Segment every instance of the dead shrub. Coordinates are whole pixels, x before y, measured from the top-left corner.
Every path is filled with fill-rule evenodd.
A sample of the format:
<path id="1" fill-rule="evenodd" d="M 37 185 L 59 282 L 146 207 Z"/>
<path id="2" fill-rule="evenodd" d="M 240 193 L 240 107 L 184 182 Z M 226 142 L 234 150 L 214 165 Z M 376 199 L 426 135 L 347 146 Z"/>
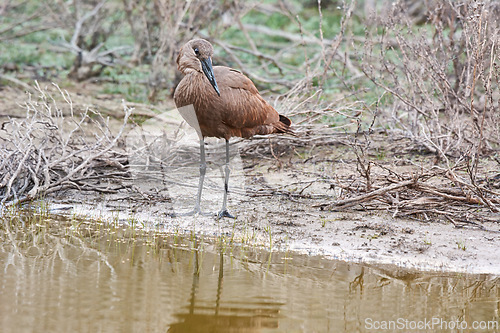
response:
<path id="1" fill-rule="evenodd" d="M 381 26 L 368 32 L 363 54 L 362 69 L 366 76 L 379 87 L 388 92 L 395 102 L 381 119 L 388 120 L 392 128 L 402 130 L 406 135 L 432 152 L 440 159 L 470 154 L 480 154 L 500 145 L 500 133 L 498 124 L 499 90 L 499 72 L 498 45 L 500 41 L 498 14 L 500 6 L 492 1 L 475 1 L 455 2 L 443 1 L 426 2 L 427 23 L 416 27 L 407 12 L 408 8 L 401 2 L 393 4 L 388 10 L 388 14 L 379 18 Z"/>
<path id="2" fill-rule="evenodd" d="M 59 95 L 56 100 L 54 90 L 43 89 L 36 83 L 36 96 L 31 95 L 25 103 L 26 117 L 19 119 L 13 118 L 3 123 L 0 132 L 0 190 L 1 206 L 9 206 L 39 198 L 47 194 L 71 188 L 107 193 L 112 193 L 117 190 L 112 183 L 104 187 L 99 181 L 126 176 L 127 172 L 123 165 L 127 159 L 115 149 L 124 130 L 131 110 L 124 106 L 123 124 L 116 134 L 111 131 L 105 118 L 97 111 L 87 108 L 83 110 L 75 110 L 69 94 L 54 84 L 55 93 Z"/>
<path id="3" fill-rule="evenodd" d="M 68 76 L 74 80 L 81 81 L 100 75 L 103 69 L 107 66 L 114 66 L 116 63 L 120 63 L 120 54 L 128 50 L 129 46 L 125 45 L 121 45 L 107 49 L 106 44 L 115 31 L 121 28 L 121 19 L 120 15 L 111 15 L 118 10 L 117 5 L 103 0 L 98 2 L 92 1 L 79 0 L 71 3 L 62 1 L 50 2 L 46 2 L 45 7 L 48 11 L 53 21 L 56 22 L 57 26 L 62 27 L 71 34 L 70 41 L 62 40 L 56 44 L 76 55 L 72 67 Z"/>

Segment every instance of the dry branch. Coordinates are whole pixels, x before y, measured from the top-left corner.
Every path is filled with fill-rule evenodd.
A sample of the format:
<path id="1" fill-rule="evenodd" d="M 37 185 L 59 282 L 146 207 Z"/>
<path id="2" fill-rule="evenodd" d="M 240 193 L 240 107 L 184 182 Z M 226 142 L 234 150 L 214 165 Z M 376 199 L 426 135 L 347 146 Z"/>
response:
<path id="1" fill-rule="evenodd" d="M 482 153 L 498 145 L 498 128 L 486 124 L 485 119 L 496 114 L 498 103 L 494 98 L 500 93 L 497 86 L 491 85 L 492 79 L 498 75 L 495 53 L 499 38 L 500 25 L 497 16 L 498 4 L 492 1 L 462 3 L 431 1 L 422 6 L 429 20 L 424 29 L 416 26 L 407 4 L 401 2 L 388 8 L 388 13 L 379 19 L 384 28 L 382 36 L 378 31 L 368 32 L 363 47 L 362 69 L 365 76 L 395 99 L 392 116 L 393 126 L 403 128 L 409 136 L 419 141 L 444 161 L 451 156 L 457 157 L 474 147 L 470 154 Z"/>
<path id="2" fill-rule="evenodd" d="M 101 181 L 108 178 L 116 177 L 116 164 L 108 161 L 115 161 L 118 156 L 114 149 L 121 138 L 131 111 L 124 103 L 123 123 L 116 134 L 112 134 L 105 119 L 95 110 L 87 109 L 76 115 L 69 95 L 54 84 L 55 92 L 61 95 L 65 103 L 62 109 L 51 92 L 41 88 L 36 82 L 37 97 L 31 95 L 25 105 L 27 118 L 20 120 L 12 119 L 2 125 L 0 133 L 0 158 L 2 162 L 0 166 L 0 196 L 2 207 L 11 206 L 68 188 L 91 189 L 98 191 L 115 191 L 116 189 L 104 189 L 96 184 L 93 180 Z M 110 171 L 105 167 L 112 166 Z"/>
<path id="3" fill-rule="evenodd" d="M 33 87 L 32 87 L 20 80 L 14 77 L 6 75 L 0 73 L 0 80 L 3 80 L 8 81 L 16 85 L 22 87 L 25 91 L 32 92 L 33 94 L 34 90 Z"/>
<path id="4" fill-rule="evenodd" d="M 373 191 L 366 194 L 347 199 L 337 201 L 333 203 L 330 203 L 315 205 L 312 207 L 331 208 L 335 207 L 342 208 L 347 208 L 352 206 L 358 204 L 375 199 L 377 197 L 400 188 L 405 187 L 416 184 L 416 180 L 410 180 L 390 185 Z"/>
<path id="5" fill-rule="evenodd" d="M 423 215 L 427 220 L 432 216 L 447 218 L 452 215 L 456 223 L 470 224 L 494 220 L 500 222 L 499 209 L 495 206 L 500 203 L 500 194 L 491 189 L 487 183 L 479 185 L 469 183 L 459 178 L 458 173 L 465 168 L 458 165 L 452 168 L 445 170 L 439 168 L 434 171 L 430 171 L 413 176 L 409 179 L 395 182 L 390 179 L 394 178 L 377 172 L 372 172 L 370 179 L 375 190 L 359 195 L 360 189 L 366 188 L 367 179 L 337 178 L 336 182 L 331 185 L 342 189 L 342 196 L 348 198 L 313 205 L 322 209 L 341 210 L 358 206 L 365 210 L 387 210 L 392 211 L 394 216 L 416 217 Z M 385 170 L 398 179 L 404 179 L 405 175 L 398 174 L 397 172 L 386 167 Z M 439 180 L 440 186 L 434 185 Z M 453 186 L 460 182 L 460 187 Z"/>
<path id="6" fill-rule="evenodd" d="M 103 0 L 96 4 L 93 8 L 82 15 L 78 16 L 79 10 L 75 11 L 75 16 L 67 15 L 73 11 L 60 9 L 67 21 L 66 24 L 73 24 L 73 31 L 72 36 L 69 42 L 64 40 L 57 45 L 72 52 L 76 57 L 71 71 L 69 76 L 80 81 L 99 75 L 102 70 L 105 66 L 113 66 L 118 62 L 120 54 L 133 48 L 128 45 L 123 45 L 103 50 L 105 44 L 104 42 L 112 31 L 104 31 L 103 26 L 103 18 L 109 14 L 105 8 L 107 1 Z M 95 65 L 100 66 L 99 70 L 94 68 Z M 83 7 L 83 3 L 78 5 Z M 86 42 L 89 38 L 91 42 Z M 97 40 L 105 40 L 100 42 Z"/>

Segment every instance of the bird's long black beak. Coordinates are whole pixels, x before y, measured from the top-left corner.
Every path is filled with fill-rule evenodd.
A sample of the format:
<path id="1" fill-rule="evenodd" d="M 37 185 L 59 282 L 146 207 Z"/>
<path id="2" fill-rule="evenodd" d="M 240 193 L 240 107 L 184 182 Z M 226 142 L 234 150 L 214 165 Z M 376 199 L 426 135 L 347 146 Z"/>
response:
<path id="1" fill-rule="evenodd" d="M 209 56 L 208 58 L 199 60 L 201 61 L 202 69 L 204 73 L 215 90 L 217 92 L 218 96 L 220 96 L 220 92 L 218 87 L 215 78 L 213 71 L 211 58 Z"/>

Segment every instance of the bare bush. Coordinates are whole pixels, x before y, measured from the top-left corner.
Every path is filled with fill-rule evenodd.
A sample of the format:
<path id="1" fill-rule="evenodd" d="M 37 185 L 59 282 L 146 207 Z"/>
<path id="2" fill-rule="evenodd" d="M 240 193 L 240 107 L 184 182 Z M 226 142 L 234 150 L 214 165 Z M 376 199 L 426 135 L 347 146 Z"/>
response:
<path id="1" fill-rule="evenodd" d="M 357 157 L 357 171 L 360 177 L 339 178 L 332 186 L 341 189 L 339 200 L 317 206 L 337 210 L 359 208 L 363 210 L 389 210 L 395 216 L 430 220 L 437 217 L 451 222 L 458 227 L 472 224 L 482 229 L 480 222 L 497 221 L 500 199 L 498 175 L 489 156 L 500 148 L 498 114 L 500 92 L 498 83 L 499 73 L 498 44 L 500 40 L 499 5 L 491 1 L 475 1 L 455 2 L 438 0 L 419 4 L 418 13 L 408 7 L 408 1 L 393 3 L 383 17 L 377 18 L 381 26 L 367 31 L 363 44 L 363 56 L 360 63 L 361 70 L 380 90 L 385 105 L 379 108 L 380 100 L 376 105 L 377 125 L 391 128 L 391 136 L 385 140 L 384 149 L 396 140 L 408 138 L 413 142 L 411 147 L 433 153 L 436 159 L 419 164 L 417 172 L 403 173 L 392 167 L 368 157 L 369 148 L 375 137 L 365 134 L 363 144 L 352 145 Z M 403 150 L 400 144 L 398 157 L 402 158 Z M 415 164 L 410 159 L 402 163 Z"/>
<path id="2" fill-rule="evenodd" d="M 340 177 L 333 186 L 341 190 L 341 198 L 333 202 L 316 205 L 319 207 L 334 210 L 359 209 L 364 211 L 369 210 L 386 210 L 391 212 L 394 217 L 408 217 L 426 221 L 430 221 L 437 217 L 453 223 L 456 227 L 460 227 L 473 225 L 479 228 L 483 228 L 480 223 L 487 222 L 498 222 L 498 214 L 500 210 L 500 184 L 498 180 L 498 174 L 488 174 L 483 171 L 478 179 L 471 178 L 470 163 L 463 161 L 450 168 L 435 167 L 431 168 L 423 168 L 420 172 L 410 173 L 398 172 L 396 168 L 392 168 L 377 162 L 367 161 L 358 155 L 358 171 L 361 177 Z"/>
<path id="3" fill-rule="evenodd" d="M 458 157 L 463 154 L 478 154 L 500 144 L 500 131 L 494 120 L 498 118 L 498 102 L 500 95 L 498 80 L 499 72 L 498 45 L 500 41 L 500 23 L 498 19 L 498 4 L 491 1 L 479 1 L 451 2 L 443 1 L 429 1 L 427 10 L 428 24 L 419 28 L 412 25 L 412 19 L 407 13 L 407 9 L 399 3 L 392 6 L 390 12 L 381 19 L 383 33 L 379 36 L 378 31 L 373 31 L 368 34 L 362 64 L 363 71 L 370 80 L 390 94 L 394 101 L 391 113 L 382 119 L 392 119 L 392 127 L 401 129 L 409 136 L 442 159 L 446 159 L 450 156 Z"/>
<path id="4" fill-rule="evenodd" d="M 75 60 L 69 74 L 70 78 L 80 81 L 93 77 L 98 76 L 106 66 L 114 66 L 119 58 L 121 53 L 130 49 L 130 45 L 122 45 L 106 49 L 105 45 L 108 39 L 116 30 L 120 28 L 120 16 L 110 19 L 112 12 L 117 10 L 116 5 L 109 4 L 106 0 L 102 0 L 97 3 L 82 1 L 76 1 L 70 5 L 66 2 L 47 3 L 47 8 L 49 8 L 52 18 L 59 26 L 64 27 L 71 32 L 71 39 L 68 41 L 64 40 L 58 44 L 76 55 Z"/>
<path id="5" fill-rule="evenodd" d="M 99 112 L 88 108 L 77 114 L 69 94 L 55 85 L 56 91 L 64 101 L 63 105 L 59 104 L 50 92 L 36 84 L 37 96 L 30 96 L 25 105 L 26 117 L 20 120 L 12 119 L 2 124 L 0 135 L 0 198 L 3 206 L 8 206 L 31 200 L 50 193 L 70 188 L 108 193 L 112 193 L 117 190 L 111 183 L 104 187 L 98 183 L 114 177 L 126 177 L 125 167 L 121 164 L 126 162 L 126 158 L 114 149 L 123 133 L 131 110 L 124 106 L 123 123 L 116 135 L 112 133 L 106 121 Z"/>

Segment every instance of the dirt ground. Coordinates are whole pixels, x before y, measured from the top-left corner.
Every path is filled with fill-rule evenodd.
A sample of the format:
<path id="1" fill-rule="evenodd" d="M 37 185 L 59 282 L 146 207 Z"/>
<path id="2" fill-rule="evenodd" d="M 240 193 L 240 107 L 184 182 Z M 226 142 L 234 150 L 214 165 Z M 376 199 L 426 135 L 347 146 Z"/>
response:
<path id="1" fill-rule="evenodd" d="M 53 212 L 66 211 L 69 207 L 74 214 L 114 221 L 118 220 L 127 223 L 135 223 L 141 227 L 158 229 L 171 233 L 188 233 L 192 232 L 209 237 L 225 237 L 233 239 L 236 243 L 258 245 L 283 251 L 289 250 L 312 255 L 322 255 L 334 259 L 375 264 L 394 264 L 401 267 L 423 270 L 485 274 L 500 274 L 500 260 L 498 256 L 500 236 L 498 223 L 488 223 L 483 225 L 488 231 L 472 228 L 456 228 L 453 224 L 435 220 L 424 222 L 409 219 L 393 218 L 389 212 L 376 212 L 350 211 L 340 212 L 324 211 L 314 207 L 319 201 L 331 200 L 335 196 L 328 182 L 319 180 L 313 174 L 305 175 L 302 169 L 313 166 L 318 167 L 319 162 L 299 163 L 293 159 L 278 170 L 273 161 L 267 160 L 254 161 L 243 158 L 243 164 L 251 166 L 250 170 L 244 168 L 244 177 L 240 174 L 230 179 L 229 209 L 237 219 L 217 219 L 205 216 L 187 217 L 170 217 L 173 208 L 177 213 L 192 209 L 196 190 L 195 167 L 189 182 L 185 177 L 186 187 L 170 192 L 170 197 L 161 202 L 153 202 L 138 195 L 119 198 L 101 197 L 98 201 L 90 195 L 83 198 L 77 193 L 65 195 L 65 200 L 55 200 L 60 203 L 53 205 Z M 222 175 L 215 172 L 207 180 L 203 196 L 202 209 L 213 212 L 220 208 L 222 200 Z M 297 197 L 280 194 L 258 194 L 263 188 L 298 188 L 303 196 Z M 74 205 L 75 198 L 79 200 L 89 204 Z M 143 189 L 149 186 L 142 182 Z M 340 168 L 349 166 L 335 165 Z M 220 186 L 213 186 L 218 181 Z"/>
<path id="2" fill-rule="evenodd" d="M 164 113 L 165 118 L 146 121 L 136 128 L 153 128 L 150 132 L 157 139 L 162 137 L 154 129 L 170 135 L 181 129 L 185 135 L 168 152 L 182 157 L 168 165 L 145 168 L 143 160 L 130 161 L 131 176 L 126 180 L 128 187 L 114 194 L 106 194 L 73 190 L 66 191 L 47 198 L 51 203 L 51 211 L 60 214 L 72 214 L 133 224 L 140 228 L 152 228 L 171 233 L 187 233 L 192 232 L 209 237 L 228 237 L 237 243 L 257 245 L 278 250 L 293 251 L 353 262 L 389 264 L 424 270 L 482 274 L 500 274 L 500 260 L 498 256 L 500 245 L 500 225 L 492 221 L 481 224 L 481 228 L 453 224 L 439 219 L 414 219 L 394 218 L 393 213 L 385 210 L 364 210 L 359 206 L 341 211 L 322 210 L 321 204 L 337 200 L 342 194 L 335 181 L 339 177 L 357 179 L 356 159 L 347 143 L 350 135 L 337 134 L 339 138 L 326 145 L 307 144 L 301 147 L 289 145 L 286 138 L 258 138 L 252 141 L 236 140 L 231 146 L 231 175 L 228 207 L 237 219 L 217 219 L 207 216 L 185 217 L 170 217 L 170 213 L 186 211 L 193 207 L 198 181 L 198 151 L 196 135 L 183 125 L 175 110 Z M 221 208 L 223 184 L 222 169 L 224 153 L 221 141 L 207 139 L 208 167 L 202 203 L 202 210 L 214 212 Z M 4 86 L 0 100 L 0 123 L 11 117 L 22 117 L 23 110 L 20 106 L 19 90 Z M 97 95 L 92 98 L 70 91 L 75 97 L 74 104 L 91 104 L 110 114 L 119 113 L 120 103 L 109 96 Z M 394 154 L 384 153 L 379 162 L 381 170 L 384 166 L 407 172 L 418 171 L 418 163 L 394 163 Z M 124 146 L 131 148 L 137 134 L 130 128 Z M 149 106 L 136 104 L 136 111 L 142 114 L 152 112 Z M 171 110 L 171 100 L 158 105 L 158 109 Z M 384 146 L 383 137 L 377 144 Z"/>

